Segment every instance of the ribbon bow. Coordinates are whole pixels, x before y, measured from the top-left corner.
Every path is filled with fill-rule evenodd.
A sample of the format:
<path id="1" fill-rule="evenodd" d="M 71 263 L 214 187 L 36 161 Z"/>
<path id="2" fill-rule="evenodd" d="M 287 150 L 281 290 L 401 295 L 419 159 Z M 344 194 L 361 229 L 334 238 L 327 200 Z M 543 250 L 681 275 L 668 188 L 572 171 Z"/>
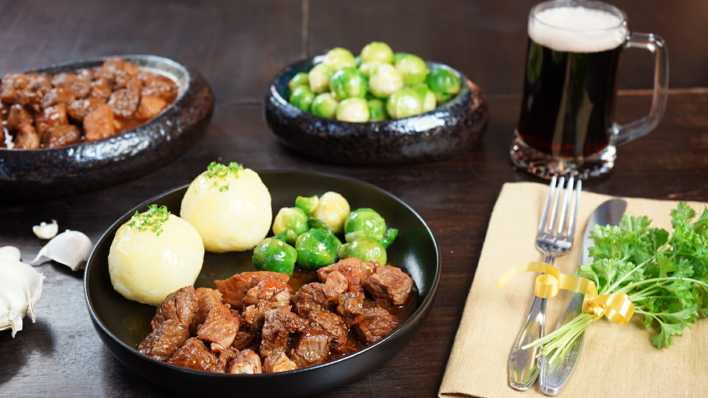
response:
<path id="1" fill-rule="evenodd" d="M 562 290 L 584 294 L 583 307 L 583 312 L 593 314 L 596 318 L 605 317 L 611 322 L 619 324 L 627 324 L 631 319 L 634 313 L 634 306 L 629 297 L 624 293 L 610 293 L 598 295 L 597 289 L 594 282 L 586 278 L 561 273 L 557 268 L 549 264 L 541 262 L 531 262 L 525 266 L 507 271 L 497 282 L 497 286 L 501 286 L 517 273 L 525 271 L 540 273 L 536 276 L 534 286 L 534 295 L 541 298 L 549 299 L 554 297 Z"/>

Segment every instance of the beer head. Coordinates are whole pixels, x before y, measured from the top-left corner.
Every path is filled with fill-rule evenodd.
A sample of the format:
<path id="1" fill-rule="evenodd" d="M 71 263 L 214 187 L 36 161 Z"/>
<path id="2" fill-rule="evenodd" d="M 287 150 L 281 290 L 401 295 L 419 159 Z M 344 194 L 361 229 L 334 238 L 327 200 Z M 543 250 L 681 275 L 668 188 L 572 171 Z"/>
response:
<path id="1" fill-rule="evenodd" d="M 528 32 L 531 39 L 539 44 L 557 51 L 562 51 L 580 53 L 588 53 L 605 51 L 613 49 L 623 44 L 628 34 L 624 17 L 620 10 L 603 3 L 591 2 L 574 4 L 566 2 L 550 2 L 541 4 L 533 9 L 529 19 Z"/>

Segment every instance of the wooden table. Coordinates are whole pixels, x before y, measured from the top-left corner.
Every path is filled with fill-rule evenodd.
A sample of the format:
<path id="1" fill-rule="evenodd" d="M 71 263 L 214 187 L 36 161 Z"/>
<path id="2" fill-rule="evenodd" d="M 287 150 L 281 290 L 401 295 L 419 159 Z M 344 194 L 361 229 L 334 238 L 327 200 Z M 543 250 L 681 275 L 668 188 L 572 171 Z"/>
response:
<path id="1" fill-rule="evenodd" d="M 9 71 L 87 56 L 122 53 L 158 53 L 200 68 L 215 89 L 217 106 L 205 139 L 173 163 L 145 177 L 98 192 L 40 203 L 0 204 L 0 246 L 8 244 L 20 247 L 25 259 L 33 257 L 42 244 L 30 231 L 39 221 L 56 219 L 61 227 L 83 231 L 94 239 L 123 211 L 161 191 L 187 182 L 213 160 L 237 160 L 253 168 L 297 168 L 343 174 L 366 180 L 392 192 L 417 209 L 433 229 L 442 250 L 443 275 L 433 309 L 408 347 L 382 368 L 359 381 L 325 395 L 335 397 L 430 397 L 436 394 L 481 248 L 489 215 L 502 183 L 530 178 L 511 169 L 507 151 L 517 117 L 526 38 L 525 18 L 532 1 L 396 1 L 334 2 L 325 0 L 213 2 L 124 0 L 112 2 L 76 1 L 61 2 L 0 0 L 0 71 Z M 373 39 L 387 40 L 394 47 L 457 66 L 486 90 L 491 112 L 490 124 L 479 145 L 452 160 L 394 167 L 340 167 L 309 161 L 281 147 L 268 130 L 262 114 L 262 101 L 269 79 L 285 64 L 335 45 L 356 48 Z M 666 116 L 655 133 L 621 148 L 615 172 L 607 178 L 588 182 L 587 189 L 616 195 L 708 201 L 708 90 L 698 87 L 708 85 L 708 45 L 697 39 L 707 35 L 708 3 L 700 1 L 674 3 L 656 0 L 619 3 L 630 14 L 630 27 L 663 34 L 671 49 L 672 89 Z M 81 273 L 73 273 L 57 265 L 47 264 L 38 268 L 47 277 L 36 324 L 29 323 L 13 340 L 7 332 L 0 333 L 0 397 L 35 396 L 162 396 L 167 394 L 122 367 L 103 346 L 90 323 L 83 294 Z M 622 88 L 618 112 L 623 120 L 640 116 L 648 109 L 651 61 L 631 54 L 624 56 L 621 76 Z"/>

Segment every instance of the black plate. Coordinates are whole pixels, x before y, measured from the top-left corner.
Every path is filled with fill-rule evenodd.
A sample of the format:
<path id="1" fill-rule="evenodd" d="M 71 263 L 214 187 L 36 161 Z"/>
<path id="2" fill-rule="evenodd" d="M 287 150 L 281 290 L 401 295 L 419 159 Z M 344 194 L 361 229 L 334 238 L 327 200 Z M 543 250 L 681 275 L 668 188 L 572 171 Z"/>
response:
<path id="1" fill-rule="evenodd" d="M 370 207 L 378 210 L 390 225 L 400 229 L 399 237 L 388 250 L 389 262 L 404 267 L 414 280 L 418 293 L 416 308 L 411 316 L 390 335 L 379 342 L 356 353 L 331 362 L 295 371 L 264 375 L 227 375 L 198 372 L 169 365 L 149 358 L 139 353 L 134 347 L 148 334 L 148 325 L 156 308 L 126 300 L 111 287 L 106 257 L 115 232 L 137 210 L 145 209 L 149 203 L 165 204 L 177 215 L 186 185 L 159 195 L 133 208 L 115 222 L 98 241 L 88 260 L 85 275 L 85 292 L 89 310 L 94 326 L 102 340 L 117 359 L 127 367 L 156 384 L 176 392 L 205 396 L 212 393 L 246 396 L 286 396 L 291 398 L 309 396 L 352 381 L 379 366 L 402 348 L 429 310 L 438 285 L 440 266 L 437 246 L 431 231 L 419 215 L 407 205 L 392 195 L 372 185 L 353 179 L 328 175 L 293 171 L 261 171 L 260 175 L 270 191 L 274 213 L 281 207 L 292 206 L 295 196 L 320 194 L 330 190 L 337 191 L 346 197 L 353 208 Z M 255 269 L 250 264 L 250 252 L 207 255 L 196 285 L 213 287 L 213 280 L 229 277 L 235 273 Z"/>
<path id="2" fill-rule="evenodd" d="M 147 123 L 110 138 L 93 142 L 83 142 L 62 148 L 31 150 L 0 149 L 0 200 L 38 199 L 65 195 L 104 187 L 148 173 L 164 165 L 192 146 L 204 132 L 212 113 L 214 100 L 212 91 L 205 79 L 196 71 L 167 58 L 153 55 L 116 55 L 140 66 L 171 78 L 178 86 L 178 98 L 158 116 Z M 97 66 L 106 58 L 97 58 L 52 66 L 33 71 L 52 74 Z"/>
<path id="3" fill-rule="evenodd" d="M 295 62 L 279 74 L 270 86 L 265 99 L 265 117 L 272 131 L 285 146 L 306 155 L 329 163 L 350 164 L 385 164 L 444 159 L 462 152 L 477 141 L 486 124 L 488 117 L 488 107 L 481 90 L 460 72 L 453 69 L 465 83 L 456 97 L 427 113 L 406 118 L 379 122 L 351 123 L 320 118 L 297 108 L 287 102 L 288 83 L 296 73 L 310 71 L 317 58 Z M 443 65 L 429 62 L 430 67 Z"/>

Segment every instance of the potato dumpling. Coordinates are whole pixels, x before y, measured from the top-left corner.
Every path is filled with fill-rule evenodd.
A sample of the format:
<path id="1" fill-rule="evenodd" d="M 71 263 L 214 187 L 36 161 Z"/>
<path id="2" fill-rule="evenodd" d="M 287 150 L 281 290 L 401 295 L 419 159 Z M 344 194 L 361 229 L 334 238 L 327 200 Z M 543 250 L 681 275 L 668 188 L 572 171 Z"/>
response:
<path id="1" fill-rule="evenodd" d="M 207 251 L 212 252 L 246 251 L 253 248 L 266 237 L 271 227 L 272 215 L 270 194 L 257 173 L 234 162 L 228 165 L 212 162 L 206 171 L 193 180 L 183 198 L 181 205 L 181 216 L 195 227 L 201 236 Z"/>
<path id="2" fill-rule="evenodd" d="M 202 267 L 204 255 L 204 245 L 196 229 L 185 220 L 169 213 L 165 206 L 151 205 L 148 210 L 142 213 L 137 213 L 117 230 L 109 251 L 108 260 L 110 279 L 115 290 L 128 299 L 143 303 L 157 306 L 172 292 L 186 286 L 193 285 Z"/>

